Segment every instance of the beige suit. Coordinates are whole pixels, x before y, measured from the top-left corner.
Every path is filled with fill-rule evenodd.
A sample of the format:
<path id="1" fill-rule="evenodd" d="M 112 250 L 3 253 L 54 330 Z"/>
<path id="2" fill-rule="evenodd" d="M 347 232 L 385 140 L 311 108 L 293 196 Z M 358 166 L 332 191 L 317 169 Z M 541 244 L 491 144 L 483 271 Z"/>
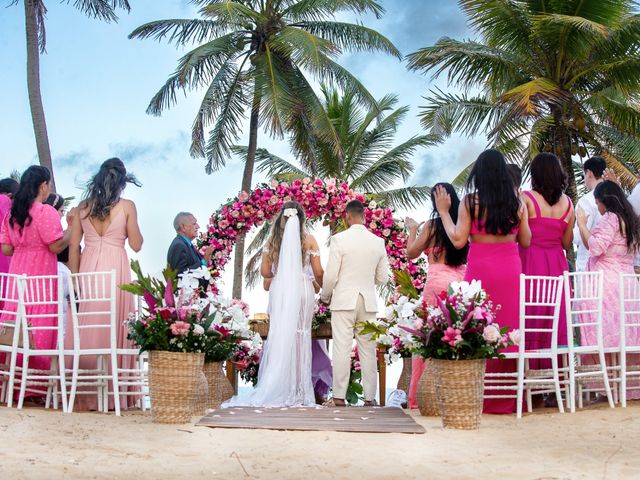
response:
<path id="1" fill-rule="evenodd" d="M 329 258 L 324 277 L 321 298 L 324 302 L 330 302 L 332 314 L 333 353 L 332 357 L 333 371 L 333 397 L 340 399 L 345 398 L 350 376 L 350 356 L 354 335 L 358 346 L 365 400 L 374 400 L 377 382 L 376 344 L 370 338 L 359 335 L 357 324 L 375 318 L 377 310 L 377 298 L 375 286 L 387 283 L 391 279 L 384 240 L 371 233 L 362 225 L 353 225 L 348 230 L 335 235 L 331 239 Z"/>

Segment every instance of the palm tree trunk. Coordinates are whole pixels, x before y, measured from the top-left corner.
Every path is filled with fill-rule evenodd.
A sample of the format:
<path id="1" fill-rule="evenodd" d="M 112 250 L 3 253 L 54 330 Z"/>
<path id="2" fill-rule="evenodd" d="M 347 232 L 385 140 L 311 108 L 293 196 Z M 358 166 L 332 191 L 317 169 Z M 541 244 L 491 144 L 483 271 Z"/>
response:
<path id="1" fill-rule="evenodd" d="M 566 193 L 571 199 L 575 206 L 578 200 L 576 179 L 574 174 L 571 149 L 571 136 L 566 128 L 560 111 L 555 111 L 554 116 L 556 128 L 555 133 L 555 143 L 558 147 L 560 161 L 567 175 L 567 186 Z M 566 249 L 567 259 L 571 265 L 575 265 L 575 253 L 573 248 Z"/>
<path id="2" fill-rule="evenodd" d="M 24 0 L 25 10 L 26 35 L 27 53 L 27 78 L 28 94 L 37 149 L 40 165 L 48 168 L 51 173 L 51 180 L 50 184 L 52 191 L 55 191 L 55 186 L 54 175 L 45 117 L 40 88 L 39 55 L 39 35 L 38 30 L 37 7 L 39 0 Z"/>
<path id="3" fill-rule="evenodd" d="M 249 193 L 252 187 L 252 178 L 254 169 L 257 146 L 258 129 L 261 98 L 257 85 L 254 91 L 254 95 L 250 119 L 249 134 L 249 142 L 242 182 L 242 191 Z M 238 237 L 235 247 L 234 260 L 234 272 L 232 294 L 233 298 L 241 298 L 242 294 L 245 244 L 245 233 Z"/>

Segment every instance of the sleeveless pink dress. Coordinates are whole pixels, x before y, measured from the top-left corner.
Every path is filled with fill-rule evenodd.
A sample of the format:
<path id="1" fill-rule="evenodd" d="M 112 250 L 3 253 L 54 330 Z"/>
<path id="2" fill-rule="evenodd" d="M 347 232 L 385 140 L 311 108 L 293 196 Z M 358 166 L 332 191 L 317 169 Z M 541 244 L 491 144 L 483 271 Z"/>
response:
<path id="1" fill-rule="evenodd" d="M 528 275 L 559 276 L 568 270 L 568 265 L 562 244 L 562 238 L 568 225 L 565 220 L 570 212 L 572 205 L 569 198 L 568 206 L 561 218 L 542 217 L 540 207 L 534 195 L 528 191 L 523 192 L 531 199 L 534 205 L 536 218 L 529 218 L 529 225 L 532 235 L 530 248 L 519 247 L 523 273 Z M 533 332 L 527 334 L 525 347 L 529 349 L 550 348 L 550 332 Z M 559 317 L 558 332 L 558 346 L 567 346 L 567 336 L 565 303 L 563 298 Z M 531 369 L 546 369 L 551 368 L 550 360 L 540 360 L 530 359 L 529 364 Z M 548 320 L 536 325 L 536 320 L 530 320 L 531 327 L 549 327 Z M 551 307 L 540 307 L 539 314 L 544 315 L 550 314 Z"/>
<path id="2" fill-rule="evenodd" d="M 496 322 L 502 327 L 519 328 L 519 279 L 522 269 L 517 243 L 513 241 L 494 243 L 483 243 L 471 241 L 466 272 L 464 277 L 464 281 L 478 280 L 482 282 L 482 287 L 488 294 L 495 305 L 501 305 L 496 314 Z M 515 398 L 493 399 L 484 399 L 483 413 L 508 414 L 515 412 L 516 402 Z M 516 360 L 488 359 L 486 367 L 486 372 L 505 373 L 516 373 L 517 365 Z M 484 234 L 484 230 L 473 221 L 470 234 Z M 515 394 L 515 391 L 493 391 L 487 387 L 485 394 Z M 517 345 L 502 351 L 517 351 Z M 516 228 L 512 233 L 518 233 Z"/>
<path id="3" fill-rule="evenodd" d="M 116 206 L 112 214 L 112 221 L 102 236 L 98 234 L 85 212 L 79 213 L 84 234 L 84 248 L 82 252 L 79 270 L 81 273 L 90 272 L 116 271 L 116 286 L 131 282 L 131 274 L 128 256 L 125 249 L 125 242 L 127 237 L 126 224 L 126 215 L 122 209 Z M 130 312 L 134 312 L 134 300 L 132 295 L 117 287 L 116 292 L 116 321 L 117 329 L 116 333 L 118 348 L 134 348 L 132 342 L 127 339 L 127 328 L 125 323 Z M 105 329 L 81 329 L 80 341 L 83 348 L 96 348 L 109 347 L 109 331 Z M 95 395 L 77 395 L 75 405 L 75 410 L 97 410 L 97 399 Z M 80 369 L 96 369 L 96 357 L 83 356 L 80 363 Z M 131 356 L 121 356 L 119 360 L 119 368 L 133 368 L 135 358 Z M 122 397 L 121 408 L 133 405 L 137 399 L 135 396 Z M 84 320 L 91 324 L 98 323 L 95 315 L 89 320 L 85 316 Z M 109 408 L 113 409 L 113 397 L 109 397 Z M 127 387 L 121 385 L 120 390 L 125 392 Z M 68 341 L 72 342 L 72 335 L 67 335 Z M 104 317 L 104 322 L 108 323 L 109 319 Z M 69 324 L 67 331 L 72 331 Z"/>
<path id="4" fill-rule="evenodd" d="M 435 297 L 443 291 L 447 290 L 450 283 L 462 280 L 467 266 L 450 266 L 445 264 L 435 263 L 429 263 L 427 275 L 427 280 L 423 292 L 423 298 L 426 303 L 430 305 L 436 305 Z M 418 384 L 426 366 L 426 361 L 419 357 L 414 356 L 412 360 L 412 371 L 408 398 L 409 408 L 418 408 L 417 397 L 417 390 Z M 437 253 L 431 247 L 424 252 L 428 257 L 433 253 Z"/>

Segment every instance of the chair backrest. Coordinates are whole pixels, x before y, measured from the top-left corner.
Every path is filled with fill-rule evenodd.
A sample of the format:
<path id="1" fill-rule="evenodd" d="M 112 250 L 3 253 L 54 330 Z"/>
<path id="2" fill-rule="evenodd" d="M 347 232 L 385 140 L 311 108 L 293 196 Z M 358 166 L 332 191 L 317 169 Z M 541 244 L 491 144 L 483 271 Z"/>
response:
<path id="1" fill-rule="evenodd" d="M 5 346 L 10 345 L 14 348 L 18 345 L 20 328 L 14 328 L 20 324 L 20 319 L 22 291 L 18 284 L 22 281 L 22 276 L 5 273 L 0 273 L 0 334 L 2 338 L 0 346 Z"/>
<path id="2" fill-rule="evenodd" d="M 110 348 L 116 346 L 116 272 L 114 270 L 105 272 L 72 273 L 69 280 L 69 291 L 73 329 L 74 349 L 89 348 L 81 342 L 81 331 L 94 330 L 98 338 L 102 337 L 105 341 L 99 341 L 97 347 L 94 341 L 90 348 Z"/>
<path id="3" fill-rule="evenodd" d="M 568 341 L 570 349 L 575 345 L 576 329 L 588 327 L 596 330 L 598 346 L 602 344 L 603 285 L 603 272 L 599 271 L 592 272 L 564 272 L 564 280 Z M 583 338 L 581 344 L 585 345 Z"/>
<path id="4" fill-rule="evenodd" d="M 57 349 L 58 341 L 62 341 L 64 324 L 63 307 L 64 298 L 62 285 L 57 274 L 42 276 L 22 276 L 18 286 L 19 290 L 22 290 L 22 308 L 21 315 L 23 330 L 28 333 L 23 340 L 25 349 L 50 350 Z M 43 335 L 49 331 L 49 335 Z M 33 339 L 37 339 L 34 345 Z M 38 335 L 33 334 L 38 331 Z"/>
<path id="5" fill-rule="evenodd" d="M 623 353 L 627 346 L 640 346 L 640 275 L 634 274 L 620 274 L 620 346 Z"/>
<path id="6" fill-rule="evenodd" d="M 520 324 L 519 328 L 521 336 L 520 349 L 524 351 L 527 334 L 536 333 L 548 333 L 549 344 L 540 346 L 537 348 L 557 348 L 557 334 L 559 321 L 560 307 L 562 300 L 563 276 L 529 276 L 521 273 L 520 280 Z"/>

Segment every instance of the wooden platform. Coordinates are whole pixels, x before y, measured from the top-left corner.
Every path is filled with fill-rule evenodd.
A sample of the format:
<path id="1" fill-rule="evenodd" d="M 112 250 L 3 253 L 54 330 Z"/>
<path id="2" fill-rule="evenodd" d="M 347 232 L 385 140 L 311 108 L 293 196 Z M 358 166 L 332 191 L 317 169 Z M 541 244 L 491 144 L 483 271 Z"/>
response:
<path id="1" fill-rule="evenodd" d="M 218 428 L 270 429 L 277 430 L 322 431 L 357 432 L 370 433 L 393 433 L 424 434 L 426 430 L 400 408 L 365 407 L 318 407 L 272 408 L 237 407 L 235 408 L 214 410 L 199 421 L 196 425 Z"/>

